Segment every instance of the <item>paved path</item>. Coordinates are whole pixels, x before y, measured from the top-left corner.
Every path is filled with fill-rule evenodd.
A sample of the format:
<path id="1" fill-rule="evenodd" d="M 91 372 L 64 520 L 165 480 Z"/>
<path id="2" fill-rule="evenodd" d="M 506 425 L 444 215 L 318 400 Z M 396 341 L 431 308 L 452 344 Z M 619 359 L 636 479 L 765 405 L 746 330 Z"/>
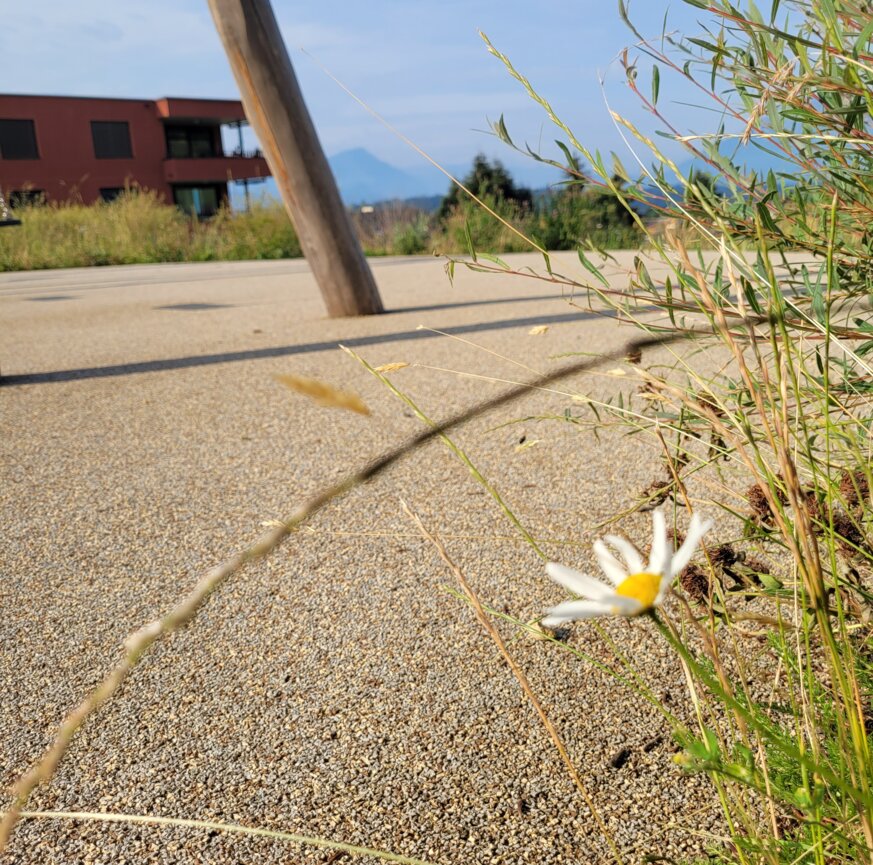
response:
<path id="1" fill-rule="evenodd" d="M 303 262 L 154 265 L 0 275 L 0 448 L 0 520 L 4 537 L 0 555 L 0 784 L 8 784 L 44 749 L 61 717 L 101 678 L 128 632 L 169 608 L 204 570 L 259 534 L 263 522 L 289 513 L 302 498 L 421 428 L 412 413 L 336 346 L 343 342 L 374 364 L 408 362 L 392 379 L 435 418 L 476 401 L 504 386 L 452 370 L 512 381 L 551 366 L 557 354 L 614 348 L 630 334 L 530 278 L 457 273 L 453 286 L 433 258 L 372 261 L 389 315 L 329 321 Z M 39 809 L 99 810 L 219 820 L 322 836 L 420 857 L 442 865 L 607 862 L 607 849 L 513 678 L 465 606 L 444 591 L 451 577 L 413 530 L 398 503 L 404 497 L 444 539 L 485 601 L 526 620 L 563 596 L 544 576 L 542 563 L 460 463 L 435 443 L 320 516 L 266 561 L 250 568 L 210 602 L 196 622 L 148 655 L 119 694 L 79 736 L 54 781 L 32 800 Z M 714 827 L 715 808 L 704 782 L 678 773 L 660 716 L 601 671 L 550 646 L 523 638 L 512 644 L 574 756 L 609 826 L 633 863 L 646 855 L 687 856 L 704 842 L 667 824 Z M 659 473 L 655 452 L 641 437 L 594 436 L 585 428 L 536 416 L 588 415 L 569 392 L 613 395 L 623 380 L 598 374 L 537 395 L 463 430 L 456 437 L 552 556 L 587 567 L 595 524 L 627 505 Z M 332 861 L 326 851 L 192 830 L 32 821 L 21 825 L 2 863 L 320 863 Z M 644 622 L 615 622 L 607 629 L 678 706 L 685 700 L 682 674 Z M 279 386 L 272 376 L 288 372 L 317 377 L 358 391 L 374 412 L 370 418 L 319 408 Z M 609 651 L 591 628 L 576 627 L 570 643 L 605 661 Z M 645 540 L 648 519 L 638 515 L 621 523 L 627 534 Z M 585 273 L 569 255 L 555 265 L 582 278 Z M 620 769 L 609 762 L 624 747 L 631 755 Z M 540 265 L 536 256 L 509 256 L 517 264 Z"/>

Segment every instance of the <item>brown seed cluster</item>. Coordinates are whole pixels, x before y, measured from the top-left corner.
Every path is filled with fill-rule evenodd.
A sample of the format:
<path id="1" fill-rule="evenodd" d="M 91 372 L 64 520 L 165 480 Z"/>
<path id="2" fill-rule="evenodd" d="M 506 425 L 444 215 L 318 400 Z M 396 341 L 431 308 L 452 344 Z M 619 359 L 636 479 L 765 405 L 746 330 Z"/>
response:
<path id="1" fill-rule="evenodd" d="M 815 487 L 805 487 L 800 490 L 801 504 L 812 524 L 812 530 L 820 536 L 828 525 L 832 524 L 838 551 L 847 559 L 855 558 L 860 550 L 873 553 L 873 549 L 862 527 L 863 503 L 869 495 L 869 486 L 864 472 L 859 469 L 851 471 L 847 469 L 842 472 L 839 484 L 840 492 L 848 508 L 848 512 L 839 508 L 830 506 Z M 751 520 L 764 528 L 772 528 L 774 524 L 774 515 L 764 488 L 758 483 L 747 488 L 746 497 L 752 511 Z M 775 486 L 771 488 L 779 503 L 786 504 L 787 498 L 780 488 Z M 777 480 L 782 483 L 782 475 L 777 475 Z"/>
<path id="2" fill-rule="evenodd" d="M 792 837 L 802 824 L 798 818 L 792 815 L 783 813 L 776 816 L 776 823 L 779 834 L 781 838 Z"/>
<path id="3" fill-rule="evenodd" d="M 669 527 L 667 530 L 667 538 L 669 543 L 672 544 L 674 550 L 683 544 L 686 538 L 685 534 L 680 530 Z"/>
<path id="4" fill-rule="evenodd" d="M 770 574 L 769 566 L 761 560 L 749 557 L 744 551 L 735 549 L 731 544 L 723 544 L 709 551 L 708 555 L 711 571 L 693 562 L 680 572 L 679 581 L 688 596 L 699 603 L 707 603 L 711 602 L 716 586 L 724 586 L 728 580 L 733 588 L 748 589 L 761 587 L 760 574 Z"/>
<path id="5" fill-rule="evenodd" d="M 759 484 L 754 484 L 748 488 L 745 495 L 749 504 L 752 509 L 752 519 L 760 525 L 772 526 L 774 515 L 768 499 L 763 487 Z"/>
<path id="6" fill-rule="evenodd" d="M 640 347 L 635 347 L 628 351 L 625 357 L 626 362 L 636 365 L 640 364 L 642 359 L 642 351 Z"/>
<path id="7" fill-rule="evenodd" d="M 762 574 L 768 575 L 771 573 L 769 565 L 763 561 L 763 560 L 751 557 L 746 557 L 744 562 L 745 568 L 754 576 Z"/>
<path id="8" fill-rule="evenodd" d="M 725 417 L 725 410 L 719 405 L 714 395 L 710 392 L 704 390 L 697 393 L 697 402 L 702 408 L 716 417 Z"/>
<path id="9" fill-rule="evenodd" d="M 735 550 L 730 544 L 723 544 L 710 553 L 710 560 L 714 566 L 722 568 L 728 568 L 741 559 L 742 555 Z"/>
<path id="10" fill-rule="evenodd" d="M 640 496 L 644 503 L 640 508 L 641 511 L 645 511 L 652 510 L 665 502 L 668 498 L 672 497 L 673 487 L 673 481 L 669 480 L 656 480 L 641 491 Z"/>
<path id="11" fill-rule="evenodd" d="M 862 502 L 869 500 L 869 484 L 866 474 L 860 469 L 853 470 L 843 469 L 839 486 L 839 490 L 848 509 L 853 510 L 862 506 Z"/>
<path id="12" fill-rule="evenodd" d="M 700 604 L 708 603 L 712 597 L 713 587 L 709 574 L 699 565 L 691 562 L 680 572 L 679 579 L 680 584 L 688 596 Z"/>
<path id="13" fill-rule="evenodd" d="M 822 521 L 822 511 L 821 502 L 815 489 L 811 488 L 804 488 L 801 492 L 803 505 L 806 512 L 813 524 L 817 523 Z"/>
<path id="14" fill-rule="evenodd" d="M 854 518 L 842 511 L 835 511 L 832 518 L 834 531 L 838 548 L 847 558 L 852 558 L 857 555 L 859 549 L 864 550 L 870 550 L 868 542 Z"/>
<path id="15" fill-rule="evenodd" d="M 866 493 L 866 479 L 860 470 L 853 472 L 845 470 L 842 475 L 839 487 L 842 494 L 850 505 L 851 513 L 835 507 L 831 508 L 830 512 L 826 511 L 816 491 L 812 488 L 805 488 L 802 492 L 806 511 L 813 523 L 813 528 L 819 535 L 828 523 L 832 524 L 838 551 L 847 559 L 854 559 L 860 550 L 871 552 L 871 546 L 861 526 L 862 507 L 861 502 Z"/>

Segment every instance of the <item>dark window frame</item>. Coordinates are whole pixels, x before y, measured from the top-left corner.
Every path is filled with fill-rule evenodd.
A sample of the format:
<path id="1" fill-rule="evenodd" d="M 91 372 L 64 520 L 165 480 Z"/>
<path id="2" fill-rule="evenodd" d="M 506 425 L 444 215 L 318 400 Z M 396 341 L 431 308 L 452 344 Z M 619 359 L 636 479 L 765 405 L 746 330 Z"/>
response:
<path id="1" fill-rule="evenodd" d="M 30 118 L 0 118 L 0 157 L 4 160 L 36 160 L 40 158 L 35 121 Z M 20 146 L 24 140 L 10 143 L 7 137 L 10 128 L 4 129 L 3 124 L 17 124 L 19 130 L 28 129 L 28 134 L 24 136 L 29 139 L 26 144 L 27 153 L 16 152 L 16 145 Z M 3 144 L 5 138 L 7 144 Z"/>
<path id="2" fill-rule="evenodd" d="M 124 186 L 120 186 L 118 187 L 100 187 L 99 190 L 101 201 L 105 203 L 110 203 L 114 201 L 119 197 L 124 194 L 126 190 Z"/>
<path id="3" fill-rule="evenodd" d="M 173 203 L 182 211 L 201 220 L 212 218 L 228 199 L 227 187 L 225 182 L 214 182 L 172 184 Z M 200 196 L 203 191 L 215 194 L 215 208 L 199 209 L 200 201 Z M 183 199 L 187 197 L 186 193 L 191 193 L 192 199 L 190 208 Z"/>
<path id="4" fill-rule="evenodd" d="M 94 154 L 96 159 L 133 159 L 134 157 L 129 121 L 123 120 L 91 120 L 90 124 Z M 119 136 L 123 126 L 124 136 Z"/>
<path id="5" fill-rule="evenodd" d="M 166 124 L 165 129 L 165 136 L 167 159 L 184 159 L 221 158 L 223 154 L 221 144 L 214 127 L 177 124 Z"/>

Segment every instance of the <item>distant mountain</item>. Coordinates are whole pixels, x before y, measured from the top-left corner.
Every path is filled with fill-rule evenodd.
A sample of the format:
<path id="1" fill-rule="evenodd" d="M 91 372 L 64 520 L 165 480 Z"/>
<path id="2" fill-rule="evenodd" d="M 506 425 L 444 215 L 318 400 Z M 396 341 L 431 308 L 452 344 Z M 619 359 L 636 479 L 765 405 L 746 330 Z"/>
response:
<path id="1" fill-rule="evenodd" d="M 328 159 L 344 202 L 351 205 L 375 202 L 386 199 L 404 199 L 424 192 L 417 178 L 379 159 L 363 148 L 354 148 L 334 155 Z"/>
<path id="2" fill-rule="evenodd" d="M 415 196 L 409 199 L 405 199 L 403 203 L 411 207 L 414 207 L 427 213 L 431 213 L 438 210 L 444 196 L 444 194 L 426 196 Z"/>
<path id="3" fill-rule="evenodd" d="M 415 199 L 413 206 L 419 205 L 418 199 L 426 199 L 436 196 L 442 197 L 448 189 L 450 181 L 440 172 L 431 166 L 425 166 L 422 170 L 405 171 L 379 159 L 364 148 L 354 148 L 332 155 L 328 160 L 344 203 L 349 206 L 372 204 L 385 201 Z M 251 187 L 251 194 L 254 199 L 269 198 L 280 198 L 274 179 L 270 178 L 266 182 Z M 242 206 L 244 199 L 242 184 L 232 184 L 231 189 L 231 199 L 234 206 Z M 467 171 L 454 166 L 448 170 Z"/>

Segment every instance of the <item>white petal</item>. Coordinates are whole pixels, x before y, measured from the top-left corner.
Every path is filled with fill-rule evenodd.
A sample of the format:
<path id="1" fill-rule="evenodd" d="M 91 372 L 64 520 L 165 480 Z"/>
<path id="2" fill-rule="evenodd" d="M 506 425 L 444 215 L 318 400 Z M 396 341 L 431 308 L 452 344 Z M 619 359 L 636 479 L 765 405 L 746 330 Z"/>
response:
<path id="1" fill-rule="evenodd" d="M 607 601 L 577 600 L 564 602 L 551 609 L 541 623 L 545 627 L 552 628 L 572 621 L 602 616 L 634 615 L 641 611 L 641 605 L 632 599 L 615 596 L 619 600 L 624 602 L 631 601 L 635 605 L 631 606 L 625 603 L 620 606 Z"/>
<path id="2" fill-rule="evenodd" d="M 605 540 L 618 550 L 624 558 L 627 565 L 627 573 L 631 574 L 643 572 L 645 568 L 642 558 L 634 545 L 622 537 L 614 535 L 606 535 Z"/>
<path id="3" fill-rule="evenodd" d="M 703 536 L 713 526 L 713 521 L 709 519 L 704 519 L 695 513 L 692 517 L 684 543 L 673 556 L 670 563 L 669 572 L 671 577 L 676 575 L 688 564 Z"/>
<path id="4" fill-rule="evenodd" d="M 565 601 L 551 609 L 541 621 L 542 625 L 548 628 L 553 628 L 559 625 L 577 620 L 610 615 L 611 607 L 599 601 L 585 600 Z"/>
<path id="5" fill-rule="evenodd" d="M 612 597 L 612 589 L 598 579 L 555 562 L 549 562 L 546 566 L 546 571 L 551 578 L 575 594 L 596 600 L 606 597 Z"/>
<path id="6" fill-rule="evenodd" d="M 654 574 L 665 574 L 668 570 L 670 562 L 670 550 L 668 544 L 665 519 L 663 510 L 657 508 L 653 513 L 653 538 L 648 571 Z"/>
<path id="7" fill-rule="evenodd" d="M 600 539 L 593 543 L 593 548 L 601 568 L 614 585 L 620 585 L 627 577 L 628 573 Z"/>
<path id="8" fill-rule="evenodd" d="M 614 594 L 607 600 L 600 602 L 613 608 L 615 615 L 634 616 L 643 611 L 643 606 L 641 602 L 635 598 L 622 595 Z"/>
<path id="9" fill-rule="evenodd" d="M 673 579 L 672 575 L 669 569 L 661 578 L 658 593 L 653 603 L 654 607 L 660 606 L 663 602 L 671 586 Z"/>

